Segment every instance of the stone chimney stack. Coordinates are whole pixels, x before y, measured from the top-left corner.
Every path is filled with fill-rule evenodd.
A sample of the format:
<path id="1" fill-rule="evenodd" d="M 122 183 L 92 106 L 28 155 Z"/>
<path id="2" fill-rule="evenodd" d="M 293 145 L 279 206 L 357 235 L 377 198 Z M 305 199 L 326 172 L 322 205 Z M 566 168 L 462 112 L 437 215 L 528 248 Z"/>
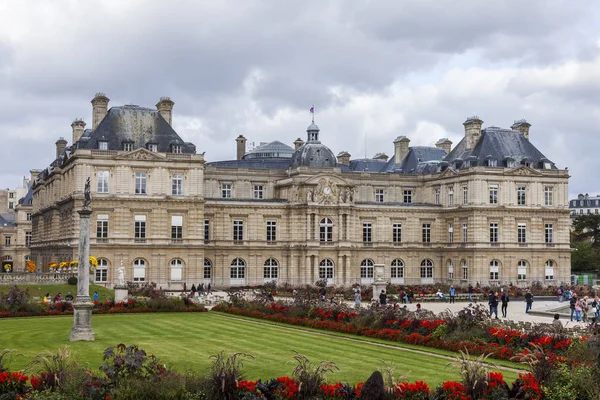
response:
<path id="1" fill-rule="evenodd" d="M 237 160 L 241 160 L 243 157 L 246 151 L 246 139 L 243 135 L 239 135 L 236 139 L 237 145 Z"/>
<path id="2" fill-rule="evenodd" d="M 442 148 L 445 152 L 447 154 L 449 154 L 451 150 L 452 142 L 447 138 L 442 138 L 438 140 L 438 141 L 435 145 L 437 146 L 435 147 Z"/>
<path id="3" fill-rule="evenodd" d="M 395 158 L 394 163 L 397 165 L 401 163 L 401 162 L 408 153 L 410 140 L 404 136 L 398 136 L 394 141 L 394 156 Z"/>
<path id="4" fill-rule="evenodd" d="M 529 140 L 529 128 L 532 126 L 524 119 L 520 119 L 522 120 L 516 120 L 512 126 L 511 125 L 511 129 L 520 131 L 524 136 L 525 138 Z"/>
<path id="5" fill-rule="evenodd" d="M 472 116 L 467 119 L 463 124 L 465 128 L 466 147 L 465 148 L 466 150 L 470 150 L 474 148 L 478 141 L 481 136 L 481 133 L 483 121 L 477 116 Z"/>
<path id="6" fill-rule="evenodd" d="M 172 111 L 174 104 L 174 102 L 168 97 L 161 97 L 159 102 L 156 104 L 157 110 L 161 115 L 169 124 L 170 125 L 172 125 Z"/>
<path id="7" fill-rule="evenodd" d="M 62 137 L 60 137 L 59 140 L 56 141 L 56 158 L 57 158 L 63 153 L 66 148 L 68 142 Z"/>
<path id="8" fill-rule="evenodd" d="M 95 130 L 106 115 L 108 110 L 108 104 L 110 100 L 104 93 L 100 92 L 99 91 L 91 101 L 93 107 L 92 124 L 92 129 Z"/>
<path id="9" fill-rule="evenodd" d="M 32 185 L 33 183 L 37 177 L 41 172 L 41 170 L 37 169 L 31 169 L 30 172 L 30 177 Z"/>
<path id="10" fill-rule="evenodd" d="M 349 164 L 351 156 L 347 151 L 341 151 L 337 156 L 337 162 L 344 165 L 349 166 Z"/>
<path id="11" fill-rule="evenodd" d="M 382 160 L 387 162 L 389 158 L 385 153 L 376 153 L 373 159 L 378 160 Z"/>
<path id="12" fill-rule="evenodd" d="M 72 144 L 75 144 L 81 137 L 83 135 L 86 124 L 82 119 L 75 119 L 71 125 L 72 129 Z"/>
<path id="13" fill-rule="evenodd" d="M 304 142 L 301 138 L 297 138 L 296 141 L 294 141 L 295 150 L 298 150 L 304 143 Z"/>

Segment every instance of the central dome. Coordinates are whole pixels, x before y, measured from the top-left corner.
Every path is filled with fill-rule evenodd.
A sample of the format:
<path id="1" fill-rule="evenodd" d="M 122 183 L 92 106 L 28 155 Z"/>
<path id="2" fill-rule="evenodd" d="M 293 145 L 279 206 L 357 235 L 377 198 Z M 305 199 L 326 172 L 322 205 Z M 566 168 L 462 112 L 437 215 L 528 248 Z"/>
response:
<path id="1" fill-rule="evenodd" d="M 307 129 L 308 138 L 307 142 L 297 149 L 292 156 L 291 165 L 293 168 L 301 166 L 318 167 L 335 167 L 337 163 L 334 155 L 332 151 L 318 140 L 319 129 L 317 125 L 313 122 Z"/>

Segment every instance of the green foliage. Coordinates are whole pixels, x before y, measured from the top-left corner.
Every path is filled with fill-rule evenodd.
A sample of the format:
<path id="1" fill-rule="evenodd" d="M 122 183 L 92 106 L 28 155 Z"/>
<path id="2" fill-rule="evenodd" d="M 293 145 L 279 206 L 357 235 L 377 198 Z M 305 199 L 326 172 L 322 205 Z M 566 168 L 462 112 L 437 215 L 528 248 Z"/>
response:
<path id="1" fill-rule="evenodd" d="M 544 385 L 542 389 L 543 391 L 544 399 L 549 400 L 556 400 L 573 399 L 578 398 L 577 393 L 571 381 L 571 372 L 568 366 L 563 364 L 556 369 L 552 379 Z"/>
<path id="2" fill-rule="evenodd" d="M 252 355 L 241 353 L 228 354 L 226 357 L 222 350 L 219 354 L 209 357 L 214 360 L 210 370 L 205 391 L 210 399 L 219 400 L 235 400 L 237 397 L 237 384 L 239 380 L 243 379 L 243 375 L 242 371 L 244 358 L 255 359 Z"/>
<path id="3" fill-rule="evenodd" d="M 574 272 L 593 271 L 597 269 L 600 264 L 598 249 L 594 248 L 592 244 L 589 240 L 585 239 L 583 240 L 572 240 L 571 247 L 575 249 L 571 254 L 571 263 L 572 271 Z"/>
<path id="4" fill-rule="evenodd" d="M 166 370 L 158 358 L 153 355 L 149 355 L 142 349 L 135 345 L 128 346 L 120 344 L 115 347 L 110 347 L 105 350 L 103 357 L 104 361 L 99 369 L 105 374 L 109 386 L 115 387 L 119 382 L 130 379 L 138 379 L 147 380 L 165 374 Z"/>
<path id="5" fill-rule="evenodd" d="M 17 350 L 6 349 L 1 352 L 0 353 L 0 372 L 10 372 L 9 368 L 8 368 L 12 360 L 13 355 L 14 356 L 22 356 L 22 354 L 15 354 Z"/>
<path id="6" fill-rule="evenodd" d="M 0 296 L 0 310 L 4 310 L 12 312 L 28 311 L 31 299 L 31 295 L 27 289 L 23 289 L 15 285 L 10 288 L 7 293 Z"/>
<path id="7" fill-rule="evenodd" d="M 471 359 L 467 349 L 463 352 L 461 349 L 460 354 L 456 359 L 456 360 L 448 365 L 458 369 L 462 376 L 462 384 L 465 386 L 466 392 L 472 399 L 478 399 L 482 398 L 485 389 L 487 385 L 488 370 L 485 361 L 491 354 L 485 355 L 483 354 L 476 359 Z"/>
<path id="8" fill-rule="evenodd" d="M 576 240 L 580 241 L 587 240 L 591 242 L 594 248 L 600 248 L 600 215 L 596 214 L 589 214 L 585 215 L 580 215 L 575 218 L 574 223 L 574 229 L 573 233 Z"/>
<path id="9" fill-rule="evenodd" d="M 323 361 L 317 364 L 313 363 L 305 356 L 293 350 L 294 355 L 293 359 L 287 362 L 296 362 L 296 365 L 293 370 L 291 375 L 300 383 L 301 387 L 298 398 L 301 399 L 314 399 L 318 393 L 320 386 L 325 383 L 327 374 L 339 370 L 335 362 Z"/>
<path id="10" fill-rule="evenodd" d="M 72 286 L 77 285 L 78 280 L 77 277 L 73 276 L 72 276 L 68 278 L 67 283 Z"/>
<path id="11" fill-rule="evenodd" d="M 35 373 L 43 375 L 44 377 L 41 387 L 43 389 L 55 390 L 64 386 L 71 382 L 78 380 L 73 378 L 78 375 L 81 370 L 81 364 L 72 351 L 66 345 L 59 349 L 58 353 L 54 354 L 48 351 L 38 354 L 27 366 L 26 371 L 30 373 Z"/>

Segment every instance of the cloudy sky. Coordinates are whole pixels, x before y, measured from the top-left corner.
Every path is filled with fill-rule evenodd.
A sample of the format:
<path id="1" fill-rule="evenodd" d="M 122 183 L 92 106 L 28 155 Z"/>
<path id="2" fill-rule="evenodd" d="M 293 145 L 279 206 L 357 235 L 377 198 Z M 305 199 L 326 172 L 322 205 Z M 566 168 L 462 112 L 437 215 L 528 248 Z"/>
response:
<path id="1" fill-rule="evenodd" d="M 0 0 L 0 136 L 4 147 L 0 187 L 17 187 L 31 168 L 45 168 L 55 156 L 55 141 L 62 136 L 70 140 L 72 119 L 80 117 L 91 125 L 91 100 L 96 92 L 106 92 L 112 106 L 131 104 L 153 107 L 161 96 L 169 96 L 175 101 L 173 126 L 184 140 L 193 142 L 209 161 L 235 158 L 235 136 L 243 134 L 252 142 L 280 140 L 291 145 L 297 137 L 305 139 L 310 107 L 314 103 L 322 141 L 336 153 L 347 150 L 355 158 L 371 157 L 378 152 L 393 153 L 393 140 L 401 134 L 411 138 L 411 145 L 433 145 L 440 137 L 449 137 L 456 145 L 464 133 L 462 123 L 468 116 L 477 115 L 488 125 L 508 127 L 517 119 L 526 118 L 531 124 L 531 139 L 550 160 L 571 172 L 570 193 L 600 193 L 600 178 L 596 173 L 600 148 L 600 8 L 595 0 L 546 1 L 342 0 L 275 0 L 153 1 Z"/>

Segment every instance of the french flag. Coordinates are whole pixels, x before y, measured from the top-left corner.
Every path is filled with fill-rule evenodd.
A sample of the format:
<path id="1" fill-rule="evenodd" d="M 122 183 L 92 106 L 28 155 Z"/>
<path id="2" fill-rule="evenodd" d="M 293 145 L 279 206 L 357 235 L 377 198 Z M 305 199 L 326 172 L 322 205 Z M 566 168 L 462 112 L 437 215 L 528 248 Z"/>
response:
<path id="1" fill-rule="evenodd" d="M 309 113 L 310 111 L 310 113 L 314 113 L 314 107 L 313 105 L 310 109 Z"/>

